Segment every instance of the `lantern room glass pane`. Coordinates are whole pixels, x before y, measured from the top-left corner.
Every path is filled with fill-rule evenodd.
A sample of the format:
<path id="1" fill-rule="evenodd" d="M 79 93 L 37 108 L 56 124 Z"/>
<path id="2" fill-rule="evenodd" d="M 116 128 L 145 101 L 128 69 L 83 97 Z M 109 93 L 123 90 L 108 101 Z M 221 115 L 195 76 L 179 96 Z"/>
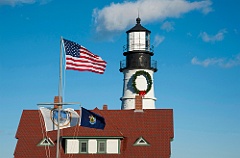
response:
<path id="1" fill-rule="evenodd" d="M 129 32 L 128 39 L 128 44 L 129 44 L 128 46 L 129 50 L 127 51 L 142 50 L 146 50 L 146 41 L 149 41 L 147 40 L 146 39 L 146 32 L 131 32 L 130 34 Z"/>
<path id="2" fill-rule="evenodd" d="M 150 33 L 147 33 L 146 31 L 146 50 L 149 51 L 150 51 Z"/>

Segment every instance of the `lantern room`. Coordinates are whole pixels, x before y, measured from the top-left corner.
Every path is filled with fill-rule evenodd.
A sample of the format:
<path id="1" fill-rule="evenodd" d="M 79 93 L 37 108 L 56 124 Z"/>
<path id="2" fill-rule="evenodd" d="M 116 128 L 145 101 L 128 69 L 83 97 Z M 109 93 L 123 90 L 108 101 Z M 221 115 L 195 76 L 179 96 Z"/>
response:
<path id="1" fill-rule="evenodd" d="M 141 23 L 141 19 L 138 17 L 136 20 L 137 23 L 136 24 L 133 28 L 127 31 L 127 51 L 150 51 L 150 35 L 151 31 L 148 30 L 142 26 L 141 27 L 140 21 Z"/>

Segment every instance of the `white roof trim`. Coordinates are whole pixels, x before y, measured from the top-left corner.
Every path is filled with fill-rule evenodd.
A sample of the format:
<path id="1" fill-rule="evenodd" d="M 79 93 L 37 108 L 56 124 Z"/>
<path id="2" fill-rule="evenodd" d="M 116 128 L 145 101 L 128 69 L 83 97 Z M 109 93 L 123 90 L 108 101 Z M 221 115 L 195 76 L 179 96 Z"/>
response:
<path id="1" fill-rule="evenodd" d="M 52 138 L 48 138 L 46 137 L 44 138 L 39 142 L 37 146 L 54 146 L 54 142 L 50 139 Z"/>
<path id="2" fill-rule="evenodd" d="M 133 145 L 136 146 L 149 146 L 150 145 L 142 136 L 138 138 Z"/>

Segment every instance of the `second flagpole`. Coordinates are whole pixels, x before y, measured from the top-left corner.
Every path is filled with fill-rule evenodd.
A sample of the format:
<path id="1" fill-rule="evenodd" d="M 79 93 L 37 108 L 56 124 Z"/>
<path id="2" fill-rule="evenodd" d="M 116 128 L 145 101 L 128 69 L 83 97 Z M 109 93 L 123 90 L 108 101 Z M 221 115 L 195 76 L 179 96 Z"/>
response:
<path id="1" fill-rule="evenodd" d="M 62 55 L 63 57 L 62 52 L 62 43 L 63 39 L 61 36 L 60 41 L 60 55 L 59 70 L 59 86 L 58 91 L 59 103 L 63 103 L 62 102 L 62 65 L 63 61 L 62 63 L 63 60 Z M 58 107 L 58 123 L 57 138 L 57 145 L 56 154 L 56 158 L 60 158 L 60 127 L 59 129 L 60 123 L 60 110 L 62 106 L 63 105 L 59 104 Z"/>

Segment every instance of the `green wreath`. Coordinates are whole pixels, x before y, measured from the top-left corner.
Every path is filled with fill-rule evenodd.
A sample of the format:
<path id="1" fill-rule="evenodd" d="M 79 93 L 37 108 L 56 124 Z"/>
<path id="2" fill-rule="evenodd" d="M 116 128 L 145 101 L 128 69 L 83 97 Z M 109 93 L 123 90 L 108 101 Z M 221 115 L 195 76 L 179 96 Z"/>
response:
<path id="1" fill-rule="evenodd" d="M 144 93 L 143 95 L 148 93 L 151 89 L 152 85 L 152 80 L 151 75 L 147 72 L 143 70 L 139 70 L 141 71 L 138 71 L 133 75 L 132 86 L 134 90 L 137 94 Z M 138 89 L 137 90 L 136 84 L 136 80 L 137 76 L 139 76 L 142 75 L 146 78 L 147 82 L 147 89 L 143 91 L 142 91 Z"/>

